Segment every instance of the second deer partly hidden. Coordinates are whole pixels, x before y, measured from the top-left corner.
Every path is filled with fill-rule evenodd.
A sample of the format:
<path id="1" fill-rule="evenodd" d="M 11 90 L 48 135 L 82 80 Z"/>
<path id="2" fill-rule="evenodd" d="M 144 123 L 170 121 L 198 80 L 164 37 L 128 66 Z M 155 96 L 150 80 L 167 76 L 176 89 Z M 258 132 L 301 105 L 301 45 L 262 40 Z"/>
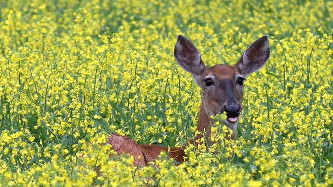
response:
<path id="1" fill-rule="evenodd" d="M 267 61 L 270 55 L 270 49 L 268 36 L 263 36 L 257 40 L 247 48 L 237 63 L 233 66 L 220 64 L 209 67 L 205 65 L 198 50 L 190 40 L 179 34 L 174 51 L 174 55 L 178 63 L 183 69 L 192 74 L 196 83 L 201 89 L 202 93 L 201 106 L 199 112 L 197 131 L 201 132 L 205 135 L 198 135 L 186 144 L 180 147 L 167 148 L 156 145 L 140 145 L 128 137 L 115 134 L 111 135 L 108 141 L 112 146 L 112 149 L 119 154 L 129 154 L 134 157 L 134 163 L 136 166 L 141 165 L 145 165 L 156 160 L 162 151 L 167 152 L 171 158 L 173 158 L 179 162 L 184 162 L 185 152 L 186 147 L 190 144 L 196 144 L 196 140 L 205 137 L 209 146 L 213 143 L 210 139 L 211 133 L 211 128 L 214 124 L 212 117 L 219 114 L 226 113 L 227 118 L 223 121 L 232 132 L 231 139 L 237 139 L 237 124 L 239 116 L 242 110 L 243 90 L 245 80 L 248 75 L 262 68 Z"/>

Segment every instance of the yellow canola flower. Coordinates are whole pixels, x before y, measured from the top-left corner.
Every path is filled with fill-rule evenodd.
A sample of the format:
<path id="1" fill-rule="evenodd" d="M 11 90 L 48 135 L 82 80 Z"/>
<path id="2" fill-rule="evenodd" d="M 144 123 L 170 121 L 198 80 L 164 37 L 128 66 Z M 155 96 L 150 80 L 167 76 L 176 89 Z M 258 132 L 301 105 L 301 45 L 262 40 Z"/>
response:
<path id="1" fill-rule="evenodd" d="M 262 186 L 262 182 L 260 181 L 254 181 L 252 180 L 248 182 L 248 186 L 251 187 L 258 187 Z"/>

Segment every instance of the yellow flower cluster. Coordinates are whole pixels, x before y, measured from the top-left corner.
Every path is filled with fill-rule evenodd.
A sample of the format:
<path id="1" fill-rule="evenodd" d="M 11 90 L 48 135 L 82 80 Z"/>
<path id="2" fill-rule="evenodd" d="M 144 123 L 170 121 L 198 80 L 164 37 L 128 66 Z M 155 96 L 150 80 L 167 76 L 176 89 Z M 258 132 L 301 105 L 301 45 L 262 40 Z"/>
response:
<path id="1" fill-rule="evenodd" d="M 332 82 L 333 54 L 332 22 L 333 2 L 325 0 L 312 1 L 302 0 L 295 1 L 197 0 L 158 1 L 144 0 L 61 0 L 57 1 L 37 0 L 1 0 L 0 5 L 0 186 L 89 186 L 93 185 L 110 186 L 137 186 L 145 185 L 180 186 L 333 186 L 332 106 L 333 94 Z M 106 143 L 110 132 L 129 136 L 141 144 L 156 143 L 166 147 L 183 145 L 194 136 L 200 104 L 200 91 L 189 74 L 182 70 L 174 60 L 173 51 L 178 34 L 183 34 L 192 40 L 201 52 L 203 60 L 207 65 L 236 63 L 247 46 L 262 35 L 270 35 L 271 57 L 263 69 L 247 78 L 245 85 L 244 106 L 238 130 L 239 139 L 235 141 L 228 140 L 227 128 L 222 124 L 217 124 L 212 130 L 212 137 L 216 143 L 210 149 L 203 144 L 197 147 L 189 146 L 186 151 L 188 156 L 183 164 L 176 163 L 165 154 L 154 164 L 143 168 L 133 166 L 133 159 L 127 155 L 117 156 Z"/>

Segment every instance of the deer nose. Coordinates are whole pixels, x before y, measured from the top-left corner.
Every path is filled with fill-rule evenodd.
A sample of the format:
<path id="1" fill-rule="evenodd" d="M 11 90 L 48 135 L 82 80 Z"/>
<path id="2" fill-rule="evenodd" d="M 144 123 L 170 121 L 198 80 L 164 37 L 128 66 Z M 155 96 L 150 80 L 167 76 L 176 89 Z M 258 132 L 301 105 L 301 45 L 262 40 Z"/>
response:
<path id="1" fill-rule="evenodd" d="M 233 103 L 225 105 L 224 111 L 225 111 L 228 117 L 235 117 L 239 116 L 240 112 L 241 112 L 241 108 L 239 104 L 235 103 Z"/>

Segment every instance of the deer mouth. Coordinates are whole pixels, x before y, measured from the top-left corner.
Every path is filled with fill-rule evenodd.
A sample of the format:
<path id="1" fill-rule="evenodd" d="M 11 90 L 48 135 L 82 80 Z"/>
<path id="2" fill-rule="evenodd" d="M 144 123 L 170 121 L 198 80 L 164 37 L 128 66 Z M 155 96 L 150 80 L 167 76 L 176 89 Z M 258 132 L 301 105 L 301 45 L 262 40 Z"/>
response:
<path id="1" fill-rule="evenodd" d="M 238 116 L 234 117 L 231 117 L 227 116 L 227 121 L 231 123 L 236 123 L 238 120 Z"/>
<path id="2" fill-rule="evenodd" d="M 225 112 L 227 117 L 226 120 L 230 123 L 237 123 L 239 115 L 240 115 L 242 109 L 240 105 L 236 102 L 238 101 L 231 101 L 227 103 L 223 108 L 222 113 Z"/>

